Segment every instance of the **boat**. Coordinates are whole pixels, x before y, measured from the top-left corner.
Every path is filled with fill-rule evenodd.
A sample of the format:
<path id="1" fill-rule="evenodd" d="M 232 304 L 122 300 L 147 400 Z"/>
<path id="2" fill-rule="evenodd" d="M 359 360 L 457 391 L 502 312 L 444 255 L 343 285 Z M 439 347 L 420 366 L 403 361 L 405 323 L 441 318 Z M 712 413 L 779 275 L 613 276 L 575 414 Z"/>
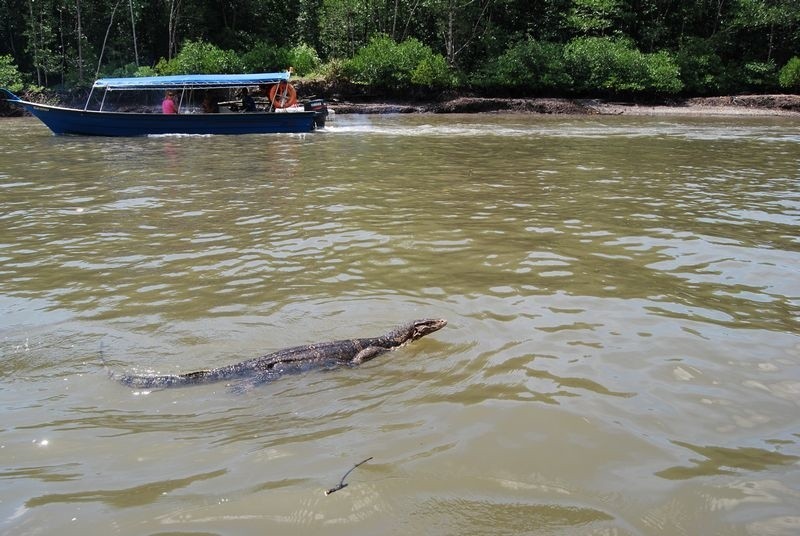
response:
<path id="1" fill-rule="evenodd" d="M 21 106 L 40 120 L 56 135 L 123 136 L 141 136 L 167 134 L 210 134 L 303 133 L 324 126 L 328 110 L 323 100 L 317 99 L 298 104 L 295 90 L 289 82 L 290 72 L 279 73 L 157 76 L 150 77 L 104 78 L 95 81 L 83 109 L 47 105 L 25 101 L 5 88 L 0 88 L 0 99 L 4 95 L 6 101 Z M 135 91 L 157 93 L 156 104 L 136 105 L 113 103 L 115 93 Z M 218 97 L 242 92 L 242 88 L 251 88 L 257 104 L 256 111 L 240 111 L 241 100 L 226 100 Z M 173 92 L 180 114 L 162 114 L 161 99 L 167 90 Z M 213 95 L 214 113 L 204 113 L 198 104 L 199 100 Z M 126 93 L 122 101 L 130 101 L 131 93 Z"/>

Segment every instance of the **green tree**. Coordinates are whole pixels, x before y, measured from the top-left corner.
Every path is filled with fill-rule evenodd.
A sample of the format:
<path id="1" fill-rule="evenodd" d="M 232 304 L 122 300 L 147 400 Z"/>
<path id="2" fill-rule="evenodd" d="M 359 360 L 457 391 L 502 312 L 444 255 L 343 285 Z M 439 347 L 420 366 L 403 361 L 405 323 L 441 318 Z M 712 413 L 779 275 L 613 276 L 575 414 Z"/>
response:
<path id="1" fill-rule="evenodd" d="M 324 43 L 323 51 L 330 57 L 337 58 L 353 56 L 358 48 L 366 44 L 371 23 L 369 19 L 365 3 L 361 0 L 323 0 L 320 34 Z"/>
<path id="2" fill-rule="evenodd" d="M 781 70 L 779 76 L 780 86 L 788 90 L 793 90 L 800 91 L 800 57 L 796 56 L 791 58 Z"/>
<path id="3" fill-rule="evenodd" d="M 663 50 L 655 53 L 643 54 L 648 76 L 647 81 L 647 90 L 655 93 L 668 94 L 676 94 L 684 89 L 684 84 L 681 79 L 680 74 L 680 69 L 674 57 L 666 51 Z"/>
<path id="4" fill-rule="evenodd" d="M 411 78 L 410 80 L 413 85 L 426 87 L 430 89 L 439 89 L 451 87 L 454 83 L 454 77 L 452 71 L 443 56 L 431 53 L 424 55 L 411 72 Z"/>
<path id="5" fill-rule="evenodd" d="M 424 4 L 431 18 L 435 21 L 437 44 L 437 48 L 443 51 L 449 65 L 454 66 L 461 62 L 467 63 L 467 60 L 462 60 L 463 55 L 469 57 L 472 49 L 488 32 L 490 15 L 495 4 L 494 0 L 425 0 Z"/>
<path id="6" fill-rule="evenodd" d="M 676 55 L 676 59 L 686 91 L 695 95 L 704 95 L 717 94 L 724 89 L 724 66 L 721 58 L 717 53 L 712 39 L 686 38 L 681 42 L 680 47 Z"/>
<path id="7" fill-rule="evenodd" d="M 27 18 L 25 30 L 23 33 L 27 41 L 26 51 L 32 58 L 32 65 L 35 70 L 37 83 L 41 85 L 47 85 L 49 75 L 58 71 L 60 62 L 57 53 L 57 32 L 56 28 L 57 20 L 54 16 L 54 10 L 51 0 L 27 0 Z"/>
<path id="8" fill-rule="evenodd" d="M 551 92 L 557 90 L 568 91 L 573 81 L 567 71 L 563 45 L 530 39 L 526 39 L 511 46 L 500 56 L 488 62 L 473 79 L 474 83 L 485 88 L 497 87 L 538 92 Z"/>
<path id="9" fill-rule="evenodd" d="M 244 69 L 249 72 L 271 72 L 285 70 L 291 65 L 291 61 L 289 57 L 289 50 L 285 47 L 281 47 L 265 41 L 258 41 L 246 52 L 241 57 Z"/>
<path id="10" fill-rule="evenodd" d="M 608 35 L 610 29 L 614 27 L 621 17 L 622 11 L 622 4 L 621 0 L 572 0 L 572 7 L 567 18 L 568 23 L 581 35 L 588 36 L 601 36 Z"/>
<path id="11" fill-rule="evenodd" d="M 16 65 L 11 55 L 0 55 L 0 87 L 4 87 L 15 93 L 21 92 L 24 87 L 23 78 Z"/>
<path id="12" fill-rule="evenodd" d="M 323 8 L 323 0 L 298 0 L 298 12 L 296 24 L 296 29 L 294 33 L 294 40 L 301 43 L 308 43 L 314 50 L 320 50 L 322 43 L 320 36 L 320 19 Z"/>
<path id="13" fill-rule="evenodd" d="M 630 40 L 595 37 L 573 39 L 565 48 L 565 57 L 577 90 L 590 93 L 600 91 L 614 94 L 637 93 L 677 93 L 684 87 L 679 76 L 680 71 L 674 59 L 665 51 L 652 54 L 644 54 L 634 47 Z"/>
<path id="14" fill-rule="evenodd" d="M 243 71 L 243 62 L 233 50 L 224 50 L 212 44 L 201 41 L 185 41 L 178 54 L 170 60 L 161 59 L 156 66 L 156 71 L 163 75 L 188 74 L 200 74 L 235 73 Z"/>
<path id="15" fill-rule="evenodd" d="M 164 57 L 163 70 L 179 68 L 169 62 L 181 54 L 181 43 L 206 43 L 219 49 L 210 52 L 218 69 L 234 69 L 238 62 L 219 53 L 234 51 L 246 69 L 255 64 L 295 67 L 299 73 L 317 69 L 318 59 L 327 62 L 332 77 L 343 70 L 375 36 L 386 35 L 399 45 L 413 39 L 432 53 L 411 68 L 400 67 L 391 84 L 451 84 L 456 74 L 460 80 L 491 81 L 505 89 L 549 91 L 676 91 L 676 65 L 687 93 L 775 90 L 780 79 L 779 69 L 800 51 L 800 5 L 797 0 L 296 0 L 71 0 L 0 0 L 0 55 L 10 55 L 22 74 L 42 84 L 62 83 L 73 86 L 87 83 L 99 65 L 103 74 L 132 72 L 142 66 L 153 67 L 158 59 Z M 289 58 L 270 58 L 260 43 L 267 43 Z M 570 64 L 566 55 L 548 57 L 547 46 L 559 47 L 570 54 Z M 606 38 L 601 42 L 584 41 L 590 38 Z M 447 68 L 443 69 L 439 56 L 446 60 Z"/>
<path id="16" fill-rule="evenodd" d="M 498 47 L 488 47 L 492 52 L 489 57 L 497 55 L 514 44 L 522 40 L 529 39 L 546 42 L 563 43 L 572 35 L 572 29 L 568 20 L 572 5 L 572 0 L 529 0 L 525 1 L 515 0 L 498 0 L 495 4 L 490 15 L 493 24 L 497 29 L 490 37 L 498 42 Z M 480 59 L 484 62 L 489 58 L 485 57 Z"/>
<path id="17" fill-rule="evenodd" d="M 749 44 L 751 53 L 748 57 L 752 59 L 759 59 L 768 63 L 773 59 L 776 51 L 793 33 L 796 35 L 800 21 L 800 6 L 796 0 L 736 0 L 736 12 L 733 20 L 732 27 Z"/>
<path id="18" fill-rule="evenodd" d="M 308 44 L 300 43 L 290 49 L 288 54 L 289 66 L 300 76 L 304 76 L 313 72 L 320 66 L 321 62 L 316 50 Z"/>
<path id="19" fill-rule="evenodd" d="M 344 66 L 345 73 L 354 81 L 385 89 L 398 90 L 406 89 L 416 85 L 422 85 L 430 87 L 448 87 L 451 82 L 450 72 L 443 57 L 433 52 L 430 48 L 413 38 L 406 40 L 399 44 L 386 35 L 380 35 L 372 38 L 368 44 L 360 49 Z"/>
<path id="20" fill-rule="evenodd" d="M 771 60 L 767 61 L 753 61 L 747 62 L 739 69 L 740 75 L 740 79 L 743 83 L 745 89 L 752 91 L 773 91 L 778 85 L 778 72 L 777 67 L 774 61 Z"/>

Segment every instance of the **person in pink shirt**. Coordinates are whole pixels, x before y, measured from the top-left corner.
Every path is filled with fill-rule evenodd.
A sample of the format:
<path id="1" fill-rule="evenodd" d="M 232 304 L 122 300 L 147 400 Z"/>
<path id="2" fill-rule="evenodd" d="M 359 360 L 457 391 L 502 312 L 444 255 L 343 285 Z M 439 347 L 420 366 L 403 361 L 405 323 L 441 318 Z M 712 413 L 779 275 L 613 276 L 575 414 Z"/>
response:
<path id="1" fill-rule="evenodd" d="M 174 97 L 174 93 L 171 91 L 167 91 L 164 99 L 162 102 L 162 112 L 165 114 L 178 114 L 178 108 L 175 102 Z"/>

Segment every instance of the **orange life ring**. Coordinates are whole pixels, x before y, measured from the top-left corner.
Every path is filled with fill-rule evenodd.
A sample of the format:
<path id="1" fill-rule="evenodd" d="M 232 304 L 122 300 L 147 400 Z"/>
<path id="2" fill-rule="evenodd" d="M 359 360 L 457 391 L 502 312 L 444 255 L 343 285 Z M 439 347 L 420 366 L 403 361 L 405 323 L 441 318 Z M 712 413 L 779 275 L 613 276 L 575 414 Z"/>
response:
<path id="1" fill-rule="evenodd" d="M 270 101 L 275 108 L 287 108 L 297 104 L 297 98 L 296 91 L 292 85 L 284 81 L 273 85 L 269 92 Z"/>

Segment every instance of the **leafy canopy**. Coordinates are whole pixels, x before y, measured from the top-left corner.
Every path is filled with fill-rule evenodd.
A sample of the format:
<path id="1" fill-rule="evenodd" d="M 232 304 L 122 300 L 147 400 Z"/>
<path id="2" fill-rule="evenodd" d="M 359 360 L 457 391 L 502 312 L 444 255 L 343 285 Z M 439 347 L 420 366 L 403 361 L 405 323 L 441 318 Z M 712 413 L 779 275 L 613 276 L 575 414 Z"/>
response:
<path id="1" fill-rule="evenodd" d="M 370 40 L 368 44 L 357 51 L 353 58 L 344 63 L 345 74 L 354 81 L 385 89 L 400 89 L 412 86 L 441 87 L 449 87 L 452 83 L 452 76 L 443 56 L 435 53 L 427 46 L 413 38 L 398 43 L 386 35 L 378 35 Z"/>
<path id="2" fill-rule="evenodd" d="M 16 65 L 11 55 L 0 55 L 0 87 L 4 87 L 15 93 L 21 92 L 24 88 L 23 78 Z"/>

